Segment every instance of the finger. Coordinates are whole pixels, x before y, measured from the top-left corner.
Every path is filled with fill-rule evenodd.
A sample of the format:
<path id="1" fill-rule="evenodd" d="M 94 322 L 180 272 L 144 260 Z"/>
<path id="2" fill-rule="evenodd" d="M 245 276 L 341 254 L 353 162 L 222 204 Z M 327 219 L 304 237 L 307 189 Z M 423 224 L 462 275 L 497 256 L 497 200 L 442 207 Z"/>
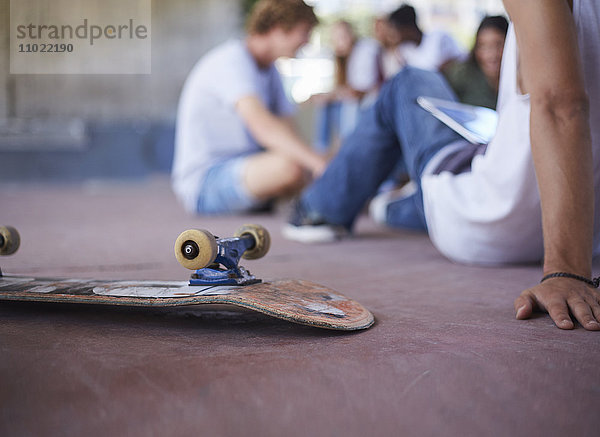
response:
<path id="1" fill-rule="evenodd" d="M 574 325 L 570 317 L 567 304 L 565 300 L 560 299 L 550 302 L 546 305 L 546 309 L 554 322 L 558 328 L 563 329 L 573 329 Z"/>
<path id="2" fill-rule="evenodd" d="M 516 318 L 520 320 L 528 319 L 532 315 L 535 304 L 534 298 L 528 290 L 525 290 L 520 296 L 516 298 L 514 302 L 514 306 L 516 313 Z"/>
<path id="3" fill-rule="evenodd" d="M 595 296 L 593 300 L 590 304 L 591 309 L 596 321 L 600 322 L 600 301 Z"/>
<path id="4" fill-rule="evenodd" d="M 587 330 L 600 330 L 600 325 L 595 319 L 589 304 L 582 299 L 570 299 L 568 303 L 572 313 L 582 326 Z"/>

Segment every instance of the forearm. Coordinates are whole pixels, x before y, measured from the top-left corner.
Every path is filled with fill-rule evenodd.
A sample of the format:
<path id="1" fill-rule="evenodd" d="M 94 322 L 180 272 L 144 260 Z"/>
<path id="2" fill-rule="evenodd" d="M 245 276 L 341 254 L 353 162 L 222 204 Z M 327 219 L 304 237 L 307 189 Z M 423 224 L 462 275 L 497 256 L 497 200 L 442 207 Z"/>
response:
<path id="1" fill-rule="evenodd" d="M 529 93 L 531 101 L 530 126 L 532 152 L 541 200 L 544 241 L 544 274 L 564 272 L 591 278 L 594 203 L 592 158 L 588 106 L 575 24 L 570 10 L 572 3 L 568 0 L 549 0 L 542 2 L 515 0 L 503 0 L 514 23 L 519 49 L 521 91 Z M 584 282 L 570 277 L 553 277 L 522 292 L 514 303 L 517 319 L 527 319 L 535 309 L 548 312 L 557 326 L 562 329 L 573 329 L 572 314 L 585 329 L 600 331 L 600 297 L 596 289 Z"/>
<path id="2" fill-rule="evenodd" d="M 325 159 L 318 154 L 298 135 L 291 122 L 288 120 L 274 115 L 267 110 L 257 98 L 253 97 L 249 97 L 239 101 L 237 105 L 237 110 L 244 121 L 250 133 L 260 145 L 273 152 L 281 154 L 296 162 L 303 167 L 314 173 L 321 171 L 325 164 Z"/>
<path id="3" fill-rule="evenodd" d="M 324 163 L 324 158 L 315 152 L 297 133 L 290 122 L 284 119 L 273 117 L 273 119 L 264 121 L 260 127 L 253 132 L 256 136 L 257 141 L 264 147 L 269 150 L 286 156 L 293 160 L 309 171 L 313 171 Z"/>
<path id="4" fill-rule="evenodd" d="M 590 277 L 591 271 L 594 197 L 593 192 L 593 176 L 591 146 L 589 131 L 587 100 L 584 95 L 567 95 L 550 101 L 543 98 L 532 100 L 531 119 L 531 131 L 532 151 L 540 193 L 542 210 L 544 239 L 544 273 L 564 271 Z"/>
<path id="5" fill-rule="evenodd" d="M 520 83 L 523 92 L 529 93 L 531 101 L 530 128 L 532 151 L 541 200 L 545 255 L 544 268 L 546 272 L 567 270 L 580 275 L 589 276 L 591 268 L 593 222 L 593 177 L 588 102 L 585 87 L 575 25 L 568 0 L 549 0 L 545 2 L 526 2 L 519 0 L 504 0 L 506 8 L 513 20 L 519 49 L 519 63 Z"/>

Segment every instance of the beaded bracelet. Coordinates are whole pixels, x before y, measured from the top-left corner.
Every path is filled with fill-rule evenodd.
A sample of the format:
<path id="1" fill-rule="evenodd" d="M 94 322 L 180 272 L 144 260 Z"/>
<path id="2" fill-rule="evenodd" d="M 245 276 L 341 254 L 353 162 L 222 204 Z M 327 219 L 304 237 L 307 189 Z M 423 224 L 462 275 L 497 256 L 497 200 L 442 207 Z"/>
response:
<path id="1" fill-rule="evenodd" d="M 596 288 L 598 288 L 600 284 L 600 277 L 589 279 L 585 277 L 565 272 L 558 272 L 554 273 L 551 273 L 545 276 L 541 279 L 540 283 L 548 279 L 556 277 L 562 277 L 569 278 L 581 281 L 586 283 Z"/>

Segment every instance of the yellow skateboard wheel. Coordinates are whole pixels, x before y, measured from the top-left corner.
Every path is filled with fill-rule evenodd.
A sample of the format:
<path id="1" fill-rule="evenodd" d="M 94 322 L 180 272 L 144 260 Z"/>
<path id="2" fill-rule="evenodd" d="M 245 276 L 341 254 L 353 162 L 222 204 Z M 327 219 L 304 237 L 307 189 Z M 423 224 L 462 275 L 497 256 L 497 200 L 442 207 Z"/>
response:
<path id="1" fill-rule="evenodd" d="M 14 227 L 10 226 L 0 226 L 0 255 L 10 255 L 16 252 L 20 245 L 20 237 L 18 231 Z"/>
<path id="2" fill-rule="evenodd" d="M 190 229 L 181 233 L 176 240 L 174 248 L 175 256 L 178 262 L 184 267 L 191 270 L 203 269 L 213 263 L 217 255 L 217 244 L 216 239 L 209 231 L 196 229 Z"/>
<path id="3" fill-rule="evenodd" d="M 255 245 L 244 253 L 242 257 L 249 260 L 261 258 L 266 255 L 270 248 L 271 241 L 269 232 L 263 226 L 255 224 L 247 224 L 239 228 L 234 235 L 236 237 L 240 237 L 244 235 L 251 235 L 255 241 Z"/>

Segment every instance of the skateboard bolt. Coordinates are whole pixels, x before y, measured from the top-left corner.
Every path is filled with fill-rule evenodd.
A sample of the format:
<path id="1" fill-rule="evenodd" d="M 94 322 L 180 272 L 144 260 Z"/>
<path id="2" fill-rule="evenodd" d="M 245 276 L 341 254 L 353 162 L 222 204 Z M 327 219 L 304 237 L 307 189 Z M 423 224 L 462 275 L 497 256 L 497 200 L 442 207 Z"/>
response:
<path id="1" fill-rule="evenodd" d="M 199 248 L 197 244 L 193 241 L 189 240 L 182 245 L 182 253 L 185 258 L 189 260 L 191 260 L 195 258 L 199 255 Z"/>

